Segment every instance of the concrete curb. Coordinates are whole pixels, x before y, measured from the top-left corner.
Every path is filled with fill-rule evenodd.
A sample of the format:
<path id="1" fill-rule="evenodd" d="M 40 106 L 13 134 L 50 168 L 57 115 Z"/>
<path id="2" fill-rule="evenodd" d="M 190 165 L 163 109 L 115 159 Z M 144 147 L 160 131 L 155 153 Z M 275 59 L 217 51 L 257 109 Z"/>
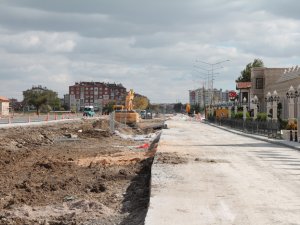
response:
<path id="1" fill-rule="evenodd" d="M 232 133 L 243 136 L 266 142 L 290 148 L 300 151 L 300 143 L 296 142 L 289 142 L 285 140 L 278 140 L 270 139 L 270 138 L 257 135 L 251 134 L 246 133 L 231 129 L 225 127 L 210 123 L 206 121 L 204 123 L 206 124 Z"/>

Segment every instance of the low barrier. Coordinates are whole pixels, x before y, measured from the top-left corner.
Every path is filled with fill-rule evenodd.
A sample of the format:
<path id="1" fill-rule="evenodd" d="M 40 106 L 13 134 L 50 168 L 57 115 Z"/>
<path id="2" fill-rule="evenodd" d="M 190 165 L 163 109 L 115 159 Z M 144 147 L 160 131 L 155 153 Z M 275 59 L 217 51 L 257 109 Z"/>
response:
<path id="1" fill-rule="evenodd" d="M 9 124 L 24 123 L 43 122 L 59 120 L 63 120 L 70 119 L 78 118 L 82 117 L 82 114 L 74 113 L 68 113 L 70 112 L 64 113 L 63 112 L 57 113 L 56 112 L 54 113 L 42 114 L 38 115 L 34 113 L 19 115 L 21 114 L 13 115 L 13 114 L 6 117 L 0 118 L 0 124 Z"/>
<path id="2" fill-rule="evenodd" d="M 218 124 L 218 125 L 227 127 L 247 133 L 262 135 L 262 136 L 266 136 L 274 138 L 281 138 L 281 135 L 279 127 L 279 123 L 276 121 L 261 121 L 245 120 L 245 121 L 241 119 L 231 119 L 225 118 L 219 119 L 213 118 L 209 118 L 208 121 L 212 123 Z"/>

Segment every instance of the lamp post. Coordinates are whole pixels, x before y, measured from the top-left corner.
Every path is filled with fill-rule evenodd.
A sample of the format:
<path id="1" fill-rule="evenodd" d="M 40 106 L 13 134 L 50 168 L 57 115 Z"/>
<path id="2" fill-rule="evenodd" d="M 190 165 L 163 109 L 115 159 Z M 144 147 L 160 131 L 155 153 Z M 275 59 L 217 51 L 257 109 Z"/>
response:
<path id="1" fill-rule="evenodd" d="M 211 67 L 211 69 L 206 71 L 211 71 L 211 93 L 212 91 L 210 98 L 211 103 L 212 105 L 214 94 L 213 85 L 214 75 L 217 74 L 213 72 L 217 69 L 219 69 L 223 67 L 215 68 L 215 66 L 225 62 L 231 61 L 229 59 L 221 61 L 214 63 L 209 63 L 204 61 L 198 60 L 195 61 L 198 62 L 199 62 L 207 65 Z M 196 67 L 204 70 L 207 70 L 202 68 L 200 68 L 202 67 Z"/>
<path id="2" fill-rule="evenodd" d="M 277 110 L 279 99 L 279 97 L 276 90 L 275 89 L 271 98 L 272 100 L 272 107 L 273 105 L 272 109 L 273 113 L 273 118 L 272 118 L 275 123 L 277 120 Z"/>
<path id="3" fill-rule="evenodd" d="M 257 118 L 258 103 L 258 96 L 257 98 L 256 94 L 252 100 L 253 105 L 254 103 L 254 111 L 253 120 L 256 120 Z"/>
<path id="4" fill-rule="evenodd" d="M 267 108 L 266 106 L 267 110 L 266 114 L 267 112 L 267 120 L 270 120 L 269 114 L 270 112 L 272 99 L 271 101 L 271 94 L 272 93 L 268 92 L 266 98 L 265 97 L 265 101 L 267 104 Z"/>
<path id="5" fill-rule="evenodd" d="M 246 112 L 247 100 L 245 96 L 243 99 L 243 120 L 246 121 Z"/>
<path id="6" fill-rule="evenodd" d="M 290 86 L 290 87 L 287 93 L 286 94 L 286 95 L 289 100 L 288 104 L 289 108 L 288 106 L 289 110 L 289 123 L 292 123 L 294 120 L 294 100 L 296 96 L 295 95 L 295 91 L 293 87 L 294 86 Z"/>
<path id="7" fill-rule="evenodd" d="M 231 119 L 231 111 L 232 107 L 231 109 L 231 103 L 229 102 L 227 102 L 228 114 L 228 119 Z"/>
<path id="8" fill-rule="evenodd" d="M 297 134 L 298 132 L 297 137 L 299 137 L 300 133 L 300 84 L 297 88 L 296 92 L 295 90 L 295 95 L 297 99 Z"/>
<path id="9" fill-rule="evenodd" d="M 238 108 L 237 104 L 238 106 L 238 101 L 239 100 L 235 99 L 234 106 L 234 113 L 237 114 L 237 106 Z"/>

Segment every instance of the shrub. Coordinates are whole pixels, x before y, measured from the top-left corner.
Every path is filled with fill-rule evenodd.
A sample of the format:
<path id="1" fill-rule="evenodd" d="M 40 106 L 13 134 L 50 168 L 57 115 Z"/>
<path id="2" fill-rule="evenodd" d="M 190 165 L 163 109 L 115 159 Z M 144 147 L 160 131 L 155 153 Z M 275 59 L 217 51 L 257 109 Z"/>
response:
<path id="1" fill-rule="evenodd" d="M 287 130 L 297 130 L 297 122 L 295 119 L 295 121 L 288 123 L 286 127 Z"/>
<path id="2" fill-rule="evenodd" d="M 235 118 L 235 112 L 233 112 L 235 111 L 231 112 L 231 117 L 229 118 Z"/>
<path id="3" fill-rule="evenodd" d="M 267 119 L 267 113 L 258 113 L 257 116 L 257 120 L 262 121 L 266 121 Z"/>
<path id="4" fill-rule="evenodd" d="M 234 118 L 239 119 L 243 119 L 243 112 L 242 111 L 238 111 L 235 115 L 234 113 Z M 250 118 L 250 116 L 249 112 L 246 112 L 246 118 Z"/>
<path id="5" fill-rule="evenodd" d="M 279 125 L 280 127 L 278 128 L 282 129 L 286 129 L 288 124 L 288 121 L 286 120 L 282 120 L 281 118 L 277 119 L 279 120 Z"/>
<path id="6" fill-rule="evenodd" d="M 47 113 L 51 111 L 52 109 L 50 105 L 44 104 L 40 106 L 40 112 L 45 113 Z"/>

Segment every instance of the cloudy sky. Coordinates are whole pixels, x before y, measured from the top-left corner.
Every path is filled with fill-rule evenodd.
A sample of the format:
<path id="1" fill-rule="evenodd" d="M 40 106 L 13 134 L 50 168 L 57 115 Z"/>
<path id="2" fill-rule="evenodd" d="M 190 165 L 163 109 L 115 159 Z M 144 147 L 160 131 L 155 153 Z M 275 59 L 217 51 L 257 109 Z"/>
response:
<path id="1" fill-rule="evenodd" d="M 244 66 L 255 58 L 261 58 L 267 67 L 288 67 L 300 64 L 300 2 L 295 0 L 150 0 L 42 0 L 0 0 L 0 95 L 22 99 L 22 91 L 30 88 L 34 85 L 42 85 L 58 92 L 60 97 L 68 91 L 68 86 L 77 81 L 100 81 L 121 83 L 128 89 L 133 88 L 136 92 L 148 96 L 151 102 L 186 102 L 188 98 L 188 90 L 202 86 L 209 66 L 199 61 L 213 64 L 227 60 L 231 60 L 214 66 L 217 71 L 213 87 L 225 89 L 234 89 L 236 80 Z"/>

